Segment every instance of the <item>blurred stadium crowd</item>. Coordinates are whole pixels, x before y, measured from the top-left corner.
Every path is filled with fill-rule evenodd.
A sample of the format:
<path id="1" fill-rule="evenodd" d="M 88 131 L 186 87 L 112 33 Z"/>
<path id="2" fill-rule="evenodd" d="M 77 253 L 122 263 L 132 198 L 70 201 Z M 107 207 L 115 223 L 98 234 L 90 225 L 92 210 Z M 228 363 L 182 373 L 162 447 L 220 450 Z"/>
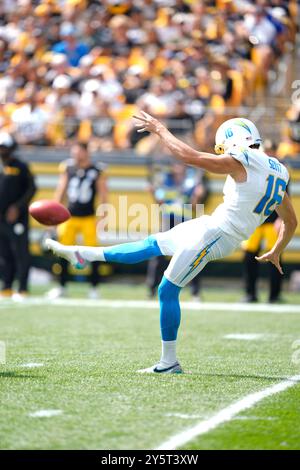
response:
<path id="1" fill-rule="evenodd" d="M 3 0 L 0 4 L 0 126 L 15 134 L 17 141 L 22 144 L 56 145 L 65 146 L 77 139 L 92 143 L 92 149 L 101 150 L 136 148 L 138 152 L 145 153 L 151 148 L 151 140 L 136 134 L 132 127 L 131 117 L 140 108 L 168 120 L 168 126 L 174 132 L 182 134 L 188 131 L 196 143 L 204 150 L 210 146 L 217 126 L 225 117 L 230 117 L 230 109 L 242 105 L 253 105 L 266 90 L 269 74 L 289 47 L 294 44 L 296 32 L 297 2 L 277 0 L 221 0 L 209 1 L 187 0 L 105 0 L 101 1 L 75 0 Z M 293 121 L 299 121 L 300 112 L 296 105 L 290 112 Z"/>

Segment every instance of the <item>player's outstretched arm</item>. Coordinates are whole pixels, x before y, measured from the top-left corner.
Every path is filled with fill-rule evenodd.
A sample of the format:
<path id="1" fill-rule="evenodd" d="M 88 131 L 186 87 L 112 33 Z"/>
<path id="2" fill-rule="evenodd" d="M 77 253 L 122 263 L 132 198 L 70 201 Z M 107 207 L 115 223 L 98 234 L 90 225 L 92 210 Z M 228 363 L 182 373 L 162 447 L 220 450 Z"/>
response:
<path id="1" fill-rule="evenodd" d="M 218 156 L 209 153 L 199 152 L 175 137 L 161 122 L 152 116 L 142 110 L 140 116 L 132 116 L 137 120 L 136 127 L 138 127 L 138 132 L 148 131 L 158 135 L 163 143 L 177 159 L 188 165 L 199 167 L 211 172 L 218 174 L 230 174 L 235 177 L 241 178 L 245 175 L 245 171 L 241 163 L 237 161 L 229 155 Z"/>
<path id="2" fill-rule="evenodd" d="M 297 220 L 295 212 L 289 197 L 287 193 L 286 193 L 281 204 L 277 206 L 276 211 L 281 219 L 282 220 L 278 238 L 275 244 L 271 250 L 260 257 L 255 257 L 259 261 L 268 261 L 274 264 L 282 275 L 283 273 L 280 263 L 280 256 L 281 254 L 292 238 L 295 232 L 297 225 Z"/>

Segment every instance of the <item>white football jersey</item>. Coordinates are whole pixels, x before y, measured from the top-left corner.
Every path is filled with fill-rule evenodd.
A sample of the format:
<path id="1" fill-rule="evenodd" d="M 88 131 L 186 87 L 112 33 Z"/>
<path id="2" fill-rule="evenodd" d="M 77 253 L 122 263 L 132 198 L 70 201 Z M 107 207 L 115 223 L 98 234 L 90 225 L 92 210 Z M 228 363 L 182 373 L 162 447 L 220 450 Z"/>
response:
<path id="1" fill-rule="evenodd" d="M 224 198 L 224 202 L 216 208 L 212 216 L 216 220 L 218 227 L 227 233 L 242 240 L 249 238 L 256 228 L 263 223 L 274 210 L 282 201 L 289 178 L 289 173 L 285 166 L 274 157 L 270 157 L 260 150 L 234 147 L 227 152 L 234 158 L 242 163 L 246 170 L 247 174 L 247 181 L 242 183 L 236 183 L 234 179 L 229 175 L 226 180 L 223 190 Z"/>

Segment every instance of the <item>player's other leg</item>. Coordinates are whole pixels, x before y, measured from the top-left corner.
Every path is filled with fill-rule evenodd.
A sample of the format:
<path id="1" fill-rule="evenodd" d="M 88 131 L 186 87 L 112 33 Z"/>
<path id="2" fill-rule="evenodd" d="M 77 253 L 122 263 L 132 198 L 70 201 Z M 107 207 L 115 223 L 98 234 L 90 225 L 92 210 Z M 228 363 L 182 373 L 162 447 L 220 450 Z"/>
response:
<path id="1" fill-rule="evenodd" d="M 151 367 L 146 369 L 142 369 L 137 372 L 141 373 L 158 373 L 163 374 L 168 373 L 183 373 L 181 366 L 176 357 L 176 343 L 178 330 L 180 325 L 181 315 L 179 299 L 181 288 L 163 276 L 162 280 L 159 286 L 158 291 L 160 307 L 160 326 L 162 342 L 162 352 L 160 362 Z"/>
<path id="2" fill-rule="evenodd" d="M 116 245 L 107 248 L 99 247 L 71 246 L 66 246 L 48 238 L 45 243 L 47 248 L 53 251 L 56 255 L 68 260 L 72 264 L 79 269 L 84 268 L 86 262 L 100 261 L 105 262 L 110 262 L 129 264 L 135 264 L 149 259 L 153 257 L 163 255 L 158 244 L 155 236 L 150 236 L 143 240 Z"/>
<path id="3" fill-rule="evenodd" d="M 226 234 L 212 224 L 209 219 L 196 219 L 195 221 L 184 223 L 181 228 L 176 227 L 176 230 L 169 235 L 179 237 L 179 244 L 184 242 L 184 246 L 179 246 L 171 260 L 159 288 L 160 314 L 160 322 L 162 345 L 162 351 L 159 363 L 149 368 L 141 370 L 138 372 L 151 373 L 178 373 L 183 371 L 177 358 L 176 351 L 177 335 L 180 324 L 180 311 L 179 296 L 181 289 L 196 276 L 198 275 L 209 261 L 224 257 L 232 252 L 238 246 L 239 241 L 233 240 L 232 237 Z"/>

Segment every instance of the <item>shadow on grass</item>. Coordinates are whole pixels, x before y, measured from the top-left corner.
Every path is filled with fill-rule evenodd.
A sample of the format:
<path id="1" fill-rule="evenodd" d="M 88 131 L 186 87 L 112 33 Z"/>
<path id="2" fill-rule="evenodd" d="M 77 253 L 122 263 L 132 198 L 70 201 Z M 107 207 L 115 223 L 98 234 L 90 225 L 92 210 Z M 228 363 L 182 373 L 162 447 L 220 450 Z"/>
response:
<path id="1" fill-rule="evenodd" d="M 266 376 L 262 375 L 246 374 L 238 374 L 218 373 L 192 373 L 192 375 L 200 377 L 206 377 L 227 378 L 248 379 L 253 379 L 271 381 L 278 381 L 289 380 L 290 377 L 286 376 Z"/>
<path id="2" fill-rule="evenodd" d="M 37 375 L 30 375 L 25 373 L 23 374 L 18 373 L 20 372 L 8 371 L 3 371 L 5 372 L 0 372 L 0 378 L 4 378 L 23 379 L 37 379 L 37 378 L 41 379 L 42 377 L 43 376 Z"/>

